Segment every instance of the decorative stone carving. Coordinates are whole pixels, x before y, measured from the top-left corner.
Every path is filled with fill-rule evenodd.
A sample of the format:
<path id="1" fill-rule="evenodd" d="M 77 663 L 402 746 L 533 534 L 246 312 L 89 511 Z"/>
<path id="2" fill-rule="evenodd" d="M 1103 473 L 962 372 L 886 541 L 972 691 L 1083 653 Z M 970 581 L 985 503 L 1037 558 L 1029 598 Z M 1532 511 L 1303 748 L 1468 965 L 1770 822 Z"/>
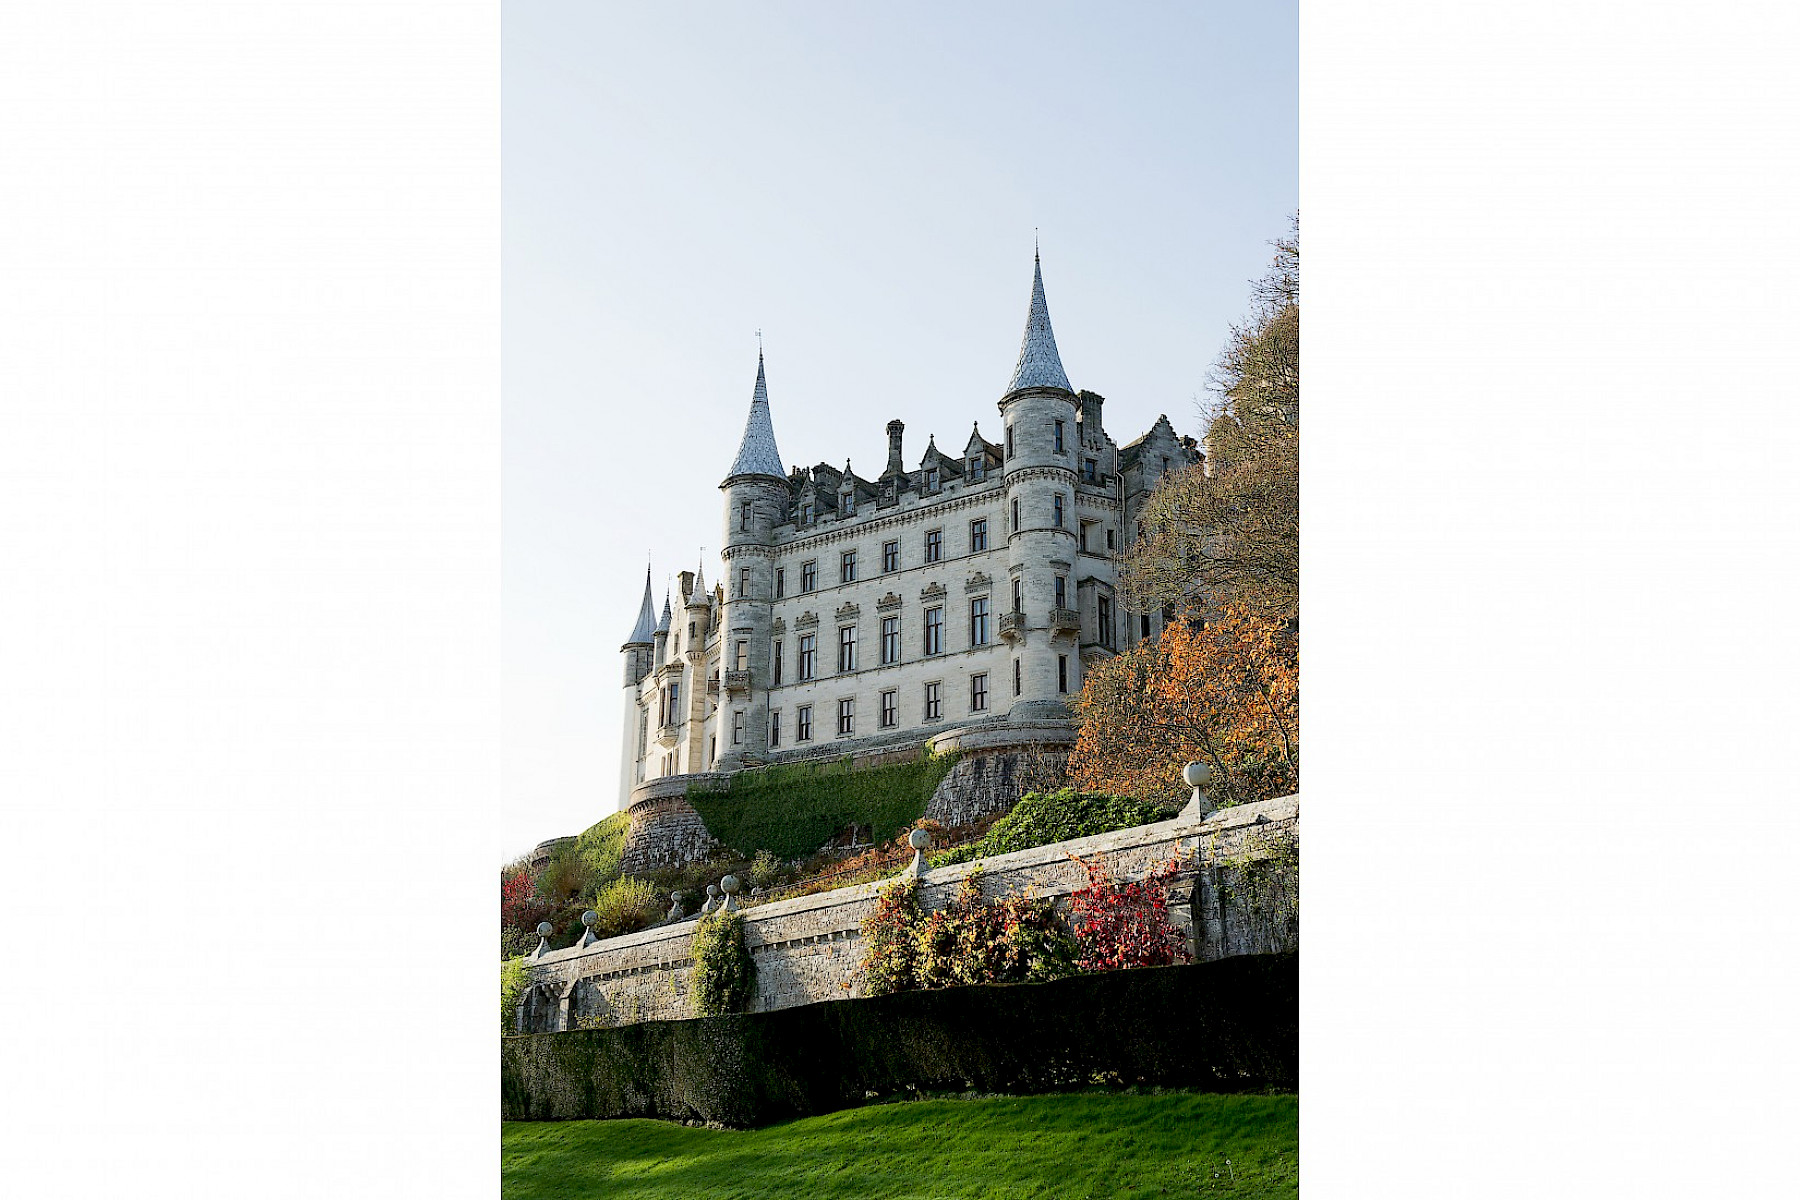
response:
<path id="1" fill-rule="evenodd" d="M 986 572 L 978 571 L 965 582 L 965 592 L 970 593 L 990 589 L 992 584 L 991 578 Z"/>
<path id="2" fill-rule="evenodd" d="M 786 623 L 783 618 L 777 617 L 772 624 L 772 635 L 779 637 L 785 633 Z"/>
<path id="3" fill-rule="evenodd" d="M 902 598 L 897 594 L 891 591 L 879 599 L 876 606 L 878 610 L 884 612 L 899 609 L 903 604 Z"/>
<path id="4" fill-rule="evenodd" d="M 795 622 L 796 628 L 815 628 L 819 623 L 819 619 L 817 613 L 813 611 L 809 611 L 802 614 Z"/>
<path id="5" fill-rule="evenodd" d="M 836 609 L 835 614 L 836 619 L 841 622 L 853 620 L 860 614 L 860 607 L 855 602 L 847 601 Z"/>
<path id="6" fill-rule="evenodd" d="M 934 581 L 926 586 L 921 593 L 921 599 L 929 600 L 941 598 L 947 594 L 947 590 L 941 582 Z"/>

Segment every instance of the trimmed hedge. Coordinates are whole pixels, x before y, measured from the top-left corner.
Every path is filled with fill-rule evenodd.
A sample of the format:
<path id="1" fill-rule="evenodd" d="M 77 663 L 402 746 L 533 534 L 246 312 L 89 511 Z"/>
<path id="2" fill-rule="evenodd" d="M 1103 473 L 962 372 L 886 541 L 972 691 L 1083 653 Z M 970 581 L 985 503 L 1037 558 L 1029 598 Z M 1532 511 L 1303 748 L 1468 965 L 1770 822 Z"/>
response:
<path id="1" fill-rule="evenodd" d="M 1177 1086 L 1212 1091 L 1294 1090 L 1297 1086 L 1297 954 L 1235 957 L 1207 963 L 1086 975 L 1042 984 L 966 987 L 830 1002 L 766 1012 L 507 1038 L 502 1040 L 502 1100 L 505 1119 L 540 1120 L 651 1117 L 749 1127 L 861 1105 L 874 1096 L 928 1089 L 1026 1093 L 1077 1089 L 1100 1084 Z"/>
<path id="2" fill-rule="evenodd" d="M 848 758 L 825 764 L 780 764 L 733 773 L 721 787 L 691 786 L 686 795 L 713 837 L 747 858 L 764 849 L 784 860 L 810 856 L 851 823 L 870 827 L 875 844 L 891 840 L 921 817 L 933 792 L 955 763 L 955 755 L 925 756 L 914 762 L 853 769 Z"/>

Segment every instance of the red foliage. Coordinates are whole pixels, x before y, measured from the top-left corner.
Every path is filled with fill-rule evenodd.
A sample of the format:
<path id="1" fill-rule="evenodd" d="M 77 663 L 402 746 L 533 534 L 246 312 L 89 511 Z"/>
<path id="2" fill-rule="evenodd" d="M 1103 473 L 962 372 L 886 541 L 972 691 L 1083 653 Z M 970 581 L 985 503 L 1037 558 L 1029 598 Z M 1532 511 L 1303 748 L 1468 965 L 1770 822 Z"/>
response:
<path id="1" fill-rule="evenodd" d="M 1084 971 L 1102 971 L 1183 963 L 1191 958 L 1183 937 L 1174 927 L 1168 909 L 1169 883 L 1182 865 L 1175 859 L 1150 872 L 1143 880 L 1126 882 L 1113 881 L 1102 860 L 1089 861 L 1077 859 L 1088 873 L 1089 884 L 1071 894 L 1071 914 L 1074 931 L 1083 951 L 1078 965 Z"/>
<path id="2" fill-rule="evenodd" d="M 523 866 L 504 872 L 501 877 L 501 917 L 502 925 L 530 932 L 549 910 L 539 897 L 533 879 Z"/>

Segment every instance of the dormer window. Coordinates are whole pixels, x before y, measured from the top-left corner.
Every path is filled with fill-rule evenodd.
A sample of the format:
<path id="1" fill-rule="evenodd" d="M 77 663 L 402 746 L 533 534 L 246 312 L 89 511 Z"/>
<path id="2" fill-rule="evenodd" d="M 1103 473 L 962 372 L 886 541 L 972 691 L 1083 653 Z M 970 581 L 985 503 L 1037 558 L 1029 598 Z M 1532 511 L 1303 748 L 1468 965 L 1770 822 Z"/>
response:
<path id="1" fill-rule="evenodd" d="M 810 501 L 803 504 L 801 510 L 801 523 L 808 525 L 813 524 L 814 514 L 814 506 Z"/>
<path id="2" fill-rule="evenodd" d="M 940 486 L 940 472 L 938 468 L 933 468 L 927 471 L 926 480 L 927 491 L 937 491 Z"/>
<path id="3" fill-rule="evenodd" d="M 843 492 L 841 503 L 841 510 L 843 514 L 847 516 L 855 514 L 855 498 L 854 493 L 850 491 Z"/>

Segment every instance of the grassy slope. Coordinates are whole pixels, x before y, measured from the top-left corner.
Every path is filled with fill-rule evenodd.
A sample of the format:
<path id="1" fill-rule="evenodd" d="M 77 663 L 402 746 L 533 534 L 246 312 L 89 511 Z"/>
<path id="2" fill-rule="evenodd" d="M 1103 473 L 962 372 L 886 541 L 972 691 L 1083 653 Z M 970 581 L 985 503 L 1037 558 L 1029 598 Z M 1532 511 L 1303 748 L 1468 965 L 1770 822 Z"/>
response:
<path id="1" fill-rule="evenodd" d="M 647 1120 L 503 1124 L 503 1195 L 511 1200 L 609 1198 L 622 1200 L 804 1197 L 808 1200 L 875 1197 L 903 1200 L 950 1198 L 1177 1196 L 1295 1197 L 1298 1177 L 1298 1098 L 1292 1095 L 1256 1096 L 1169 1092 L 1143 1094 L 1093 1092 L 974 1100 L 940 1099 L 881 1104 L 746 1132 L 721 1132 Z"/>

